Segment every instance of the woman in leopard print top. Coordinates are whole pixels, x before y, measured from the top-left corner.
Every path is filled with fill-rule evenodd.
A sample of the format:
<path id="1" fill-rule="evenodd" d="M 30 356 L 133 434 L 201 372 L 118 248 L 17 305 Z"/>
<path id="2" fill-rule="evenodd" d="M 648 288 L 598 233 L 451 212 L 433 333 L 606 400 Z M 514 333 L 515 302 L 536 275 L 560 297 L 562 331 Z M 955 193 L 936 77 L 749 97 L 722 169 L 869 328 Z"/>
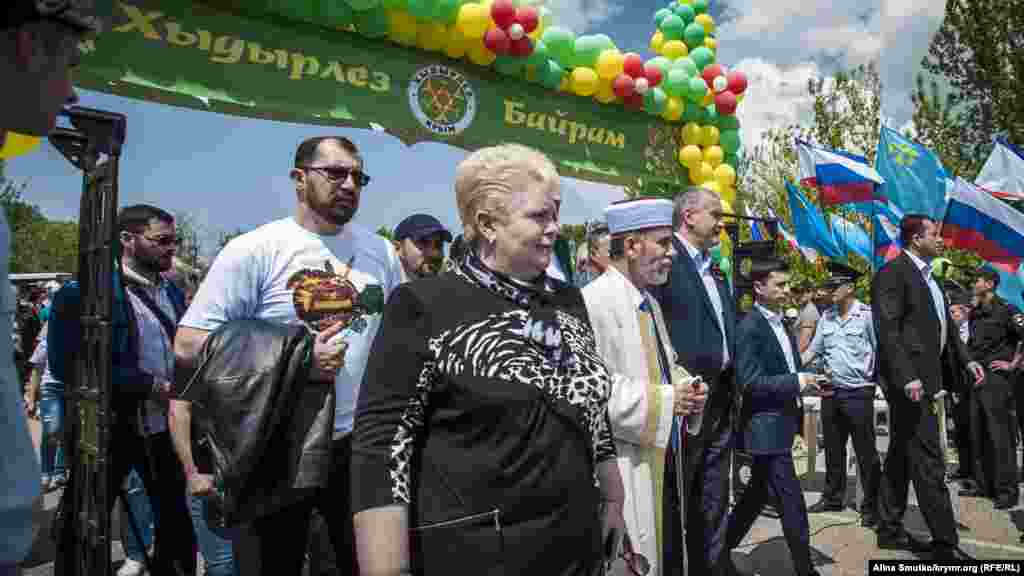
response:
<path id="1" fill-rule="evenodd" d="M 558 229 L 559 181 L 553 166 L 543 155 L 521 146 L 509 145 L 477 151 L 459 166 L 455 185 L 469 250 L 450 273 L 398 287 L 388 303 L 369 361 L 357 408 L 352 448 L 352 489 L 359 562 L 364 574 L 450 574 L 455 570 L 486 575 L 591 575 L 602 570 L 603 542 L 614 542 L 622 528 L 622 489 L 606 409 L 611 380 L 598 354 L 580 291 L 545 275 Z"/>

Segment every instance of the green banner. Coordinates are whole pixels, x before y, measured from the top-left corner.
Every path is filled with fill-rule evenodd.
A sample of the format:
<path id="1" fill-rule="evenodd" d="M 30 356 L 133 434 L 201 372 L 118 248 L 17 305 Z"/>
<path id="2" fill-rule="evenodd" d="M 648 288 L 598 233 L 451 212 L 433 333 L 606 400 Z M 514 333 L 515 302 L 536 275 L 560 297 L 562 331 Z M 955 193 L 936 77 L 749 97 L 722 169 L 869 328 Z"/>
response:
<path id="1" fill-rule="evenodd" d="M 637 181 L 686 182 L 686 178 L 675 158 L 679 145 L 679 131 L 655 116 L 559 92 L 440 54 L 401 47 L 384 39 L 373 40 L 345 30 L 331 30 L 304 23 L 213 8 L 187 0 L 140 0 L 116 4 L 112 30 L 82 45 L 82 59 L 75 83 L 86 89 L 220 113 L 311 124 L 383 129 L 409 145 L 423 141 L 440 141 L 469 150 L 504 142 L 517 142 L 540 149 L 555 161 L 563 175 L 594 181 L 636 185 Z"/>

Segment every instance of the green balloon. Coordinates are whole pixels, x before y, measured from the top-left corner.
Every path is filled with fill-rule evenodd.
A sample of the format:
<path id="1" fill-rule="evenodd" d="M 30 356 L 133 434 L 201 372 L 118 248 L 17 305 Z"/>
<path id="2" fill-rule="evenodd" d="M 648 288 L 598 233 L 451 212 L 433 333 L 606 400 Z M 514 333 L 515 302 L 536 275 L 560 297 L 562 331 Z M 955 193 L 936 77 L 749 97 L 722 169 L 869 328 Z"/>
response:
<path id="1" fill-rule="evenodd" d="M 661 84 L 665 92 L 672 96 L 681 98 L 685 97 L 688 90 L 688 84 L 689 78 L 684 70 L 677 68 L 671 68 L 665 76 Z"/>
<path id="2" fill-rule="evenodd" d="M 525 62 L 521 59 L 505 55 L 498 55 L 494 62 L 495 69 L 501 74 L 508 76 L 515 76 L 521 72 Z"/>
<path id="3" fill-rule="evenodd" d="M 572 61 L 573 67 L 588 67 L 593 68 L 603 48 L 601 40 L 593 36 L 584 35 L 577 38 L 574 43 L 574 57 Z"/>
<path id="4" fill-rule="evenodd" d="M 565 74 L 564 69 L 554 60 L 548 60 L 547 62 L 538 67 L 538 77 L 543 85 L 551 89 L 558 89 Z"/>
<path id="5" fill-rule="evenodd" d="M 719 137 L 719 144 L 723 149 L 726 154 L 735 155 L 739 150 L 741 143 L 739 131 L 735 129 L 731 129 L 721 131 Z"/>
<path id="6" fill-rule="evenodd" d="M 323 5 L 324 12 L 323 17 L 324 21 L 329 25 L 335 28 L 342 28 L 347 26 L 353 24 L 353 11 L 349 5 L 343 2 L 333 2 Z"/>
<path id="7" fill-rule="evenodd" d="M 698 68 L 691 58 L 687 57 L 683 57 L 674 61 L 672 64 L 672 68 L 681 70 L 685 73 L 687 77 L 692 77 L 698 75 Z"/>
<path id="8" fill-rule="evenodd" d="M 370 38 L 380 38 L 387 35 L 389 28 L 389 24 L 386 11 L 382 8 L 377 9 L 356 11 L 353 16 L 354 23 L 358 32 Z"/>
<path id="9" fill-rule="evenodd" d="M 381 0 L 381 4 L 385 9 L 398 10 L 408 10 L 408 6 L 409 0 Z"/>
<path id="10" fill-rule="evenodd" d="M 695 102 L 700 102 L 706 93 L 707 86 L 704 80 L 700 77 L 693 77 L 688 80 L 688 97 Z"/>
<path id="11" fill-rule="evenodd" d="M 737 130 L 740 126 L 738 119 L 735 115 L 730 115 L 726 116 L 719 116 L 719 128 L 722 130 Z"/>
<path id="12" fill-rule="evenodd" d="M 347 0 L 349 4 L 354 10 L 361 11 L 366 11 L 372 9 L 380 5 L 380 0 Z"/>
<path id="13" fill-rule="evenodd" d="M 432 22 L 435 10 L 435 0 L 408 0 L 408 9 L 409 14 L 420 20 Z"/>
<path id="14" fill-rule="evenodd" d="M 708 8 L 708 4 L 707 0 L 692 0 L 690 5 L 696 14 L 702 14 L 706 12 Z"/>
<path id="15" fill-rule="evenodd" d="M 575 48 L 574 46 L 576 38 L 572 32 L 564 28 L 557 26 L 552 26 L 544 30 L 542 38 L 546 45 L 551 56 L 559 63 L 562 68 L 568 68 L 572 67 L 575 54 Z"/>
<path id="16" fill-rule="evenodd" d="M 671 67 L 672 63 L 668 58 L 661 56 L 653 58 L 646 63 L 657 68 L 661 71 L 663 76 L 667 74 L 667 73 Z"/>
<path id="17" fill-rule="evenodd" d="M 605 34 L 597 34 L 592 37 L 597 46 L 599 47 L 599 51 L 608 50 L 616 50 L 618 49 L 611 37 Z"/>
<path id="18" fill-rule="evenodd" d="M 655 87 L 648 90 L 648 91 L 644 96 L 644 106 L 646 111 L 655 115 L 663 113 L 667 104 L 667 94 L 659 87 Z"/>
<path id="19" fill-rule="evenodd" d="M 693 8 L 689 4 L 675 3 L 672 8 L 672 12 L 680 18 L 681 18 L 686 25 L 693 22 L 696 14 Z"/>
<path id="20" fill-rule="evenodd" d="M 722 256 L 719 262 L 719 268 L 723 274 L 727 276 L 731 276 L 732 270 L 732 262 L 728 257 Z"/>
<path id="21" fill-rule="evenodd" d="M 706 106 L 706 116 L 708 121 L 707 123 L 718 127 L 719 119 L 719 115 L 713 103 L 712 105 Z"/>
<path id="22" fill-rule="evenodd" d="M 684 123 L 695 122 L 699 124 L 703 117 L 702 111 L 699 106 L 691 105 L 686 105 L 684 109 L 682 120 Z"/>
<path id="23" fill-rule="evenodd" d="M 738 156 L 735 154 L 725 154 L 723 162 L 726 164 L 730 165 L 733 169 L 737 169 L 738 161 Z"/>
<path id="24" fill-rule="evenodd" d="M 439 23 L 452 24 L 456 22 L 458 13 L 462 4 L 462 0 L 436 0 L 435 20 Z"/>
<path id="25" fill-rule="evenodd" d="M 705 46 L 699 46 L 699 47 L 692 49 L 688 57 L 697 65 L 698 70 L 702 71 L 707 66 L 714 62 L 714 55 L 712 51 Z"/>
<path id="26" fill-rule="evenodd" d="M 660 29 L 662 23 L 665 18 L 673 13 L 673 11 L 667 8 L 662 8 L 655 12 L 654 19 L 657 27 Z"/>
<path id="27" fill-rule="evenodd" d="M 721 243 L 717 244 L 709 250 L 709 254 L 711 258 L 714 262 L 719 262 L 722 258 L 721 247 Z"/>
<path id="28" fill-rule="evenodd" d="M 685 27 L 683 38 L 687 45 L 691 50 L 703 45 L 705 37 L 705 31 L 703 25 L 696 22 L 693 22 Z"/>
<path id="29" fill-rule="evenodd" d="M 527 57 L 526 62 L 528 65 L 535 66 L 539 66 L 547 62 L 550 57 L 548 48 L 547 47 L 543 40 L 537 39 L 534 44 L 534 51 Z"/>
<path id="30" fill-rule="evenodd" d="M 683 39 L 686 25 L 680 17 L 674 14 L 670 14 L 664 18 L 658 28 L 662 32 L 663 36 L 666 41 Z"/>

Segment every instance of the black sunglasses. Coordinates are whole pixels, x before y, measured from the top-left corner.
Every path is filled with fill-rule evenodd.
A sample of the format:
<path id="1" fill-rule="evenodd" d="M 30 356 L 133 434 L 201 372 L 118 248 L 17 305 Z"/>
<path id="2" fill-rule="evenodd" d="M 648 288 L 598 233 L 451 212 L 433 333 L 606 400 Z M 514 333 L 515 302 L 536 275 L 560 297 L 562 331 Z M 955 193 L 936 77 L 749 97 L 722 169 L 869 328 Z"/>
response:
<path id="1" fill-rule="evenodd" d="M 141 236 L 147 240 L 156 244 L 162 247 L 169 247 L 173 245 L 177 247 L 181 246 L 183 242 L 183 238 L 178 236 L 162 236 L 157 238 L 153 238 L 140 233 L 137 235 Z"/>
<path id="2" fill-rule="evenodd" d="M 368 175 L 359 169 L 337 166 L 326 166 L 322 167 L 312 166 L 297 166 L 301 169 L 316 171 L 320 173 L 328 180 L 332 182 L 343 182 L 351 175 L 354 181 L 358 186 L 363 187 L 367 185 L 371 179 Z"/>

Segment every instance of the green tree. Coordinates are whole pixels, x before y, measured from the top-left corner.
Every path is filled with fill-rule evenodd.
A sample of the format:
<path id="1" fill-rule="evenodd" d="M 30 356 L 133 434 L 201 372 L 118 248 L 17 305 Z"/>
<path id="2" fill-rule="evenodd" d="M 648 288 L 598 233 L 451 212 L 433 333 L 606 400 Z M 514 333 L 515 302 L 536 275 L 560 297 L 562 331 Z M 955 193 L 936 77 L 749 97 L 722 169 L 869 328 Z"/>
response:
<path id="1" fill-rule="evenodd" d="M 938 81 L 933 79 L 928 83 L 922 74 L 916 77 L 916 86 L 911 95 L 914 106 L 913 114 L 914 138 L 936 153 L 945 168 L 951 175 L 963 177 L 970 180 L 978 173 L 985 159 L 985 149 L 980 146 L 973 146 L 965 144 L 964 136 L 969 122 L 963 111 L 958 111 L 952 94 L 941 89 Z"/>
<path id="2" fill-rule="evenodd" d="M 1024 92 L 1020 87 L 1024 79 L 1024 7 L 1020 0 L 947 0 L 944 20 L 929 46 L 929 52 L 922 63 L 926 71 L 949 82 L 952 88 L 949 104 L 963 114 L 966 120 L 961 127 L 961 141 L 969 157 L 981 157 L 989 152 L 993 135 L 1004 132 L 1010 141 L 1019 145 L 1024 144 Z"/>
<path id="3" fill-rule="evenodd" d="M 77 268 L 78 236 L 78 225 L 73 222 L 50 221 L 41 212 L 38 207 L 25 201 L 22 196 L 27 187 L 27 181 L 16 182 L 5 177 L 3 161 L 0 161 L 0 204 L 3 208 L 10 234 L 11 242 L 9 266 L 10 273 L 43 272 L 75 272 Z"/>

